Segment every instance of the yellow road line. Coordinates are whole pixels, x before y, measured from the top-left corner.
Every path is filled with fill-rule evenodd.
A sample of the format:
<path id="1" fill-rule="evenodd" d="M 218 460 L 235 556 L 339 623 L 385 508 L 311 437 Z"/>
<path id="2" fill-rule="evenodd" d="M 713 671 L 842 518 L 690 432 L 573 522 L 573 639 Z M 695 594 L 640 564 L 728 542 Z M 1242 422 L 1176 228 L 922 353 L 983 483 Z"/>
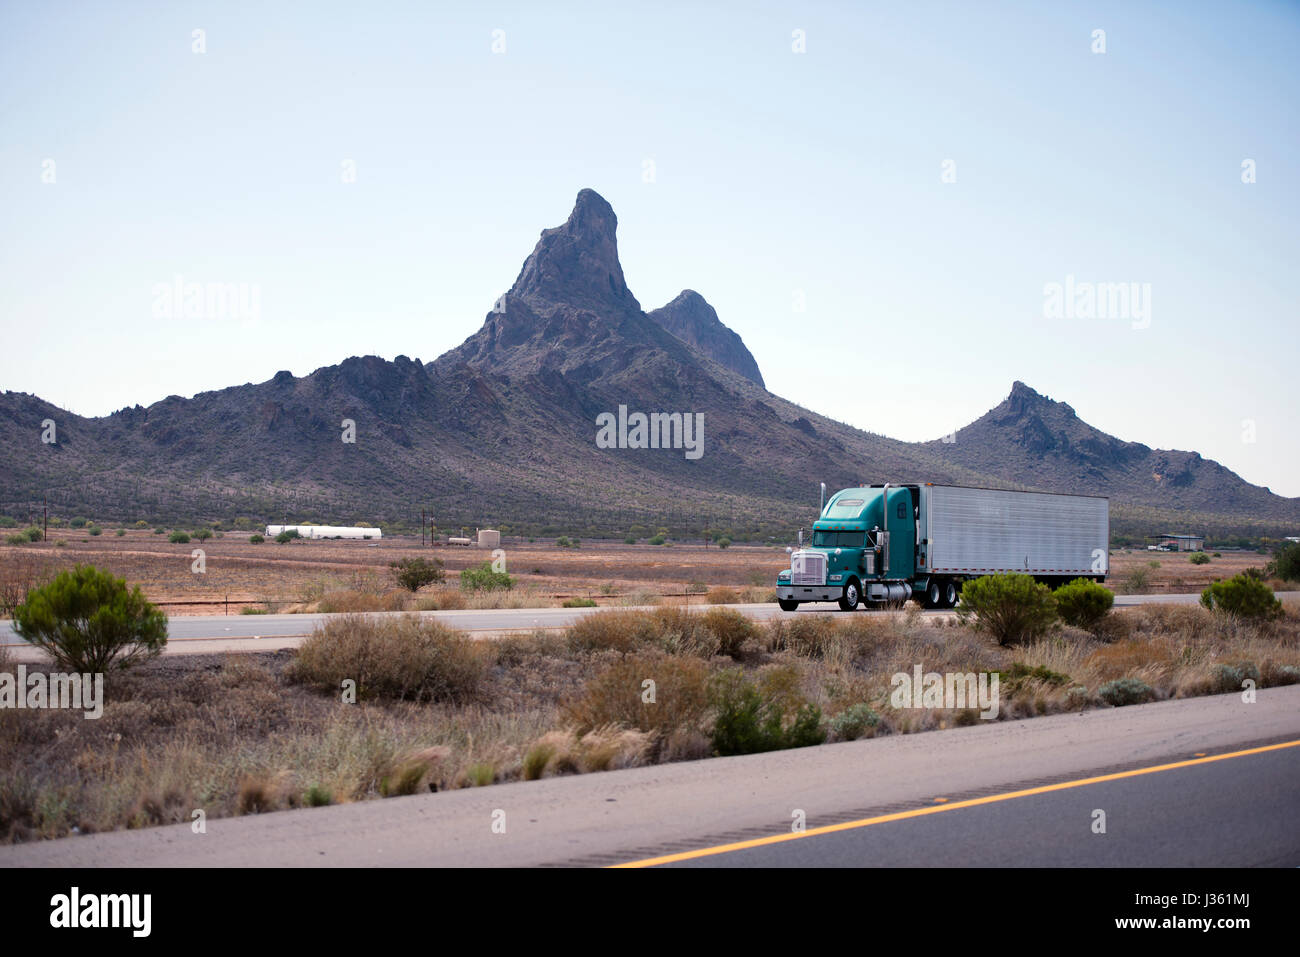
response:
<path id="1" fill-rule="evenodd" d="M 1065 782 L 889 814 L 810 829 L 802 832 L 787 833 L 617 864 L 613 868 L 642 868 L 717 855 L 809 837 L 866 827 L 871 825 L 908 819 L 1089 785 L 1193 766 L 1293 747 L 1300 746 L 1300 739 L 1271 745 Z"/>

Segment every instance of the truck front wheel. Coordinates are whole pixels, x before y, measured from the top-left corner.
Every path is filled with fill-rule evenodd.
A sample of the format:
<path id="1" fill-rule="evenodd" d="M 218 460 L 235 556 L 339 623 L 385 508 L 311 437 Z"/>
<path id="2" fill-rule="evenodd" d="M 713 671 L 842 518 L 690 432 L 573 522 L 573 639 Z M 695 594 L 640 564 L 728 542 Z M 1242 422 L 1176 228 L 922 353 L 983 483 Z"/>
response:
<path id="1" fill-rule="evenodd" d="M 779 599 L 778 604 L 781 610 L 787 612 L 792 612 L 796 610 L 799 604 L 797 601 L 784 599 Z"/>
<path id="2" fill-rule="evenodd" d="M 839 607 L 845 611 L 853 611 L 857 609 L 860 601 L 860 594 L 857 580 L 850 580 L 844 587 L 843 594 L 839 601 Z"/>

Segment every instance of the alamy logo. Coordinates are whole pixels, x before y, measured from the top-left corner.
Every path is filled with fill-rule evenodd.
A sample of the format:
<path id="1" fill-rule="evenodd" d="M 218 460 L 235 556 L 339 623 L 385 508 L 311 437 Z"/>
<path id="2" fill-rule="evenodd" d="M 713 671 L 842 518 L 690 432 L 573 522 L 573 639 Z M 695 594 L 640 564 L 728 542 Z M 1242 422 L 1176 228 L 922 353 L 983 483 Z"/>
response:
<path id="1" fill-rule="evenodd" d="M 55 928 L 130 928 L 136 938 L 149 937 L 151 930 L 151 894 L 82 894 L 77 886 L 72 886 L 70 894 L 55 894 L 50 901 L 51 906 L 50 925 Z"/>
<path id="2" fill-rule="evenodd" d="M 704 450 L 704 430 L 703 413 L 656 413 L 627 412 L 627 406 L 619 405 L 617 414 L 602 411 L 596 418 L 596 446 L 601 449 L 685 449 L 685 459 L 694 460 L 701 458 Z"/>
<path id="3" fill-rule="evenodd" d="M 912 675 L 904 672 L 895 673 L 892 677 L 891 705 L 896 708 L 959 709 L 979 707 L 982 720 L 996 719 L 999 709 L 999 676 L 998 672 L 964 673 L 923 673 L 923 667 L 917 664 Z"/>
<path id="4" fill-rule="evenodd" d="M 84 710 L 84 718 L 97 719 L 103 715 L 103 673 L 50 673 L 35 672 L 29 675 L 25 665 L 19 664 L 15 674 L 0 672 L 0 709 L 65 709 Z"/>
<path id="5" fill-rule="evenodd" d="M 171 283 L 156 283 L 152 289 L 152 316 L 159 319 L 226 319 L 256 321 L 260 316 L 261 289 L 259 284 L 240 283 L 188 282 L 178 273 Z"/>
<path id="6" fill-rule="evenodd" d="M 1151 325 L 1151 283 L 1123 282 L 1097 283 L 1086 281 L 1077 281 L 1072 274 L 1067 274 L 1064 283 L 1050 282 L 1044 285 L 1044 319 L 1131 319 L 1133 329 L 1145 329 Z"/>

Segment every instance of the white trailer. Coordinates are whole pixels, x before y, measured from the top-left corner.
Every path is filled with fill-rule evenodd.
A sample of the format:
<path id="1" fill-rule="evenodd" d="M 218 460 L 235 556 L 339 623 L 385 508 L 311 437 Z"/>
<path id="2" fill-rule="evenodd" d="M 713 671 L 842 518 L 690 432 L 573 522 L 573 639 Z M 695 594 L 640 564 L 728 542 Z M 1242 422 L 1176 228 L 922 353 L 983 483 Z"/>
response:
<path id="1" fill-rule="evenodd" d="M 1020 572 L 1048 579 L 1079 577 L 1103 578 L 1108 572 L 1109 519 L 1107 498 L 1100 497 L 948 486 L 921 485 L 918 521 L 918 572 L 965 577 L 1001 572 Z"/>

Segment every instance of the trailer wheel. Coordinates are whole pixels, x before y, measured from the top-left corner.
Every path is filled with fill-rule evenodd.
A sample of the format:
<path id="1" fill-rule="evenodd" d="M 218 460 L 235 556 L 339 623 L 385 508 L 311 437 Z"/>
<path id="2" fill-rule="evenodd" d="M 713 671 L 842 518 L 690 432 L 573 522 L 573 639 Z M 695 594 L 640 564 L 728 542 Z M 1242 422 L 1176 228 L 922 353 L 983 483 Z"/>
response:
<path id="1" fill-rule="evenodd" d="M 778 604 L 781 610 L 787 612 L 792 612 L 796 610 L 799 604 L 799 602 L 793 600 L 779 599 Z"/>
<path id="2" fill-rule="evenodd" d="M 860 600 L 860 595 L 858 583 L 856 579 L 851 579 L 844 587 L 843 595 L 839 600 L 839 607 L 845 611 L 853 611 L 858 608 Z"/>
<path id="3" fill-rule="evenodd" d="M 938 580 L 932 578 L 924 595 L 924 606 L 931 609 L 942 608 L 943 595 Z"/>
<path id="4" fill-rule="evenodd" d="M 955 582 L 950 580 L 944 583 L 943 590 L 944 594 L 943 599 L 943 607 L 948 608 L 952 608 L 959 602 L 959 591 Z"/>

